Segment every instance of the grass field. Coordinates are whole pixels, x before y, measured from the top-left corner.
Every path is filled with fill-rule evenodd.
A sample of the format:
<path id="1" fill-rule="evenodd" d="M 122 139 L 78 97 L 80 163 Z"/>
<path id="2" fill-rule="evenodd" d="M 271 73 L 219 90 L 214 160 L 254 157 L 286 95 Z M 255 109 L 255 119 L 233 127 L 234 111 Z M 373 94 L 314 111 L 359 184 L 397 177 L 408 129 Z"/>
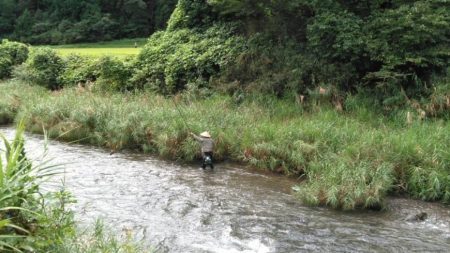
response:
<path id="1" fill-rule="evenodd" d="M 147 38 L 138 38 L 136 39 L 126 39 L 113 41 L 93 43 L 72 44 L 66 45 L 50 46 L 54 49 L 58 51 L 60 55 L 64 56 L 72 54 L 76 54 L 92 56 L 97 57 L 106 55 L 113 56 L 123 57 L 135 55 L 139 53 L 141 48 L 145 45 Z"/>

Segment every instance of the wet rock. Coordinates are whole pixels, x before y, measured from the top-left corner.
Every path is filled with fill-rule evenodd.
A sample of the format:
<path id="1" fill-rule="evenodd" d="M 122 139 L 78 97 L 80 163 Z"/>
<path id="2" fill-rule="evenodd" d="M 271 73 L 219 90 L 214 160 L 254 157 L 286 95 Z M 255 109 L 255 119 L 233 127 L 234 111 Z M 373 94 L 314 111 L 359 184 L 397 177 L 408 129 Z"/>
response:
<path id="1" fill-rule="evenodd" d="M 427 218 L 428 214 L 425 212 L 418 212 L 420 213 L 413 214 L 407 215 L 409 216 L 405 219 L 406 221 L 415 222 L 423 221 Z"/>

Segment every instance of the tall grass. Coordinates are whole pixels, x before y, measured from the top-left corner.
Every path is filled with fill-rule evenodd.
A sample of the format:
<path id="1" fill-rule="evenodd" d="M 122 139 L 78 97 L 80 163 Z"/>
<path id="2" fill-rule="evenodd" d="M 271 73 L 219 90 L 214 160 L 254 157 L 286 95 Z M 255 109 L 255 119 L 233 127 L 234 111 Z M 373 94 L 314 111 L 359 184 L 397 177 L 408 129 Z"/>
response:
<path id="1" fill-rule="evenodd" d="M 23 196 L 22 192 L 32 191 L 33 186 L 28 178 L 31 168 L 29 161 L 25 159 L 22 153 L 23 149 L 23 142 L 20 131 L 19 131 L 14 141 L 10 143 L 2 136 L 0 136 L 5 145 L 6 150 L 0 153 L 0 250 L 9 250 L 20 251 L 19 247 L 14 242 L 25 237 L 17 232 L 28 233 L 27 230 L 18 224 L 13 224 L 21 212 L 28 211 L 21 206 L 25 202 L 29 200 Z"/>
<path id="2" fill-rule="evenodd" d="M 307 109 L 293 102 L 269 97 L 255 97 L 238 104 L 231 97 L 215 95 L 206 99 L 193 99 L 187 94 L 173 98 L 167 98 L 149 93 L 129 94 L 98 94 L 76 89 L 68 89 L 55 93 L 50 93 L 29 99 L 21 105 L 18 114 L 25 119 L 27 128 L 35 133 L 47 129 L 51 137 L 103 146 L 116 150 L 127 148 L 158 154 L 163 157 L 191 161 L 199 158 L 199 147 L 188 135 L 189 131 L 198 132 L 210 130 L 216 142 L 215 156 L 220 160 L 226 159 L 247 163 L 258 168 L 297 177 L 306 175 L 307 181 L 296 188 L 298 196 L 306 203 L 324 205 L 345 209 L 364 208 L 382 208 L 385 195 L 397 192 L 405 192 L 417 198 L 450 202 L 450 140 L 450 125 L 448 121 L 418 121 L 410 125 L 404 123 L 407 116 L 387 117 L 371 108 L 365 103 L 354 99 L 352 109 L 343 113 L 326 106 L 314 107 Z M 23 89 L 21 84 L 15 84 L 18 90 Z"/>
<path id="3" fill-rule="evenodd" d="M 19 251 L 32 248 L 33 242 L 38 224 L 36 220 L 42 220 L 44 209 L 41 204 L 44 199 L 43 195 L 39 188 L 40 184 L 47 178 L 57 173 L 55 167 L 42 165 L 35 166 L 27 159 L 24 147 L 24 140 L 23 136 L 24 128 L 23 124 L 19 124 L 14 140 L 9 142 L 4 136 L 0 135 L 5 148 L 0 154 L 0 240 L 0 249 L 2 252 Z"/>
<path id="4" fill-rule="evenodd" d="M 104 252 L 127 253 L 145 252 L 146 253 L 157 252 L 156 249 L 150 248 L 146 248 L 134 241 L 131 234 L 126 234 L 123 239 L 119 239 L 114 235 L 107 231 L 104 224 L 99 220 L 94 224 L 95 225 L 87 230 L 79 232 L 74 236 L 69 236 L 64 239 L 63 243 L 54 248 L 54 252 L 61 253 L 95 253 Z"/>

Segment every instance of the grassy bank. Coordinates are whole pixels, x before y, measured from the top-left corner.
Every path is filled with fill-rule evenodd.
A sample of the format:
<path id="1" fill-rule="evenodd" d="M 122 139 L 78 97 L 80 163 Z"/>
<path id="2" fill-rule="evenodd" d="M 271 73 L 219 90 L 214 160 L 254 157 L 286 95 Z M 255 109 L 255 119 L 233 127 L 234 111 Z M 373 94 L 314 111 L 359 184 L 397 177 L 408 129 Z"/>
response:
<path id="1" fill-rule="evenodd" d="M 393 117 L 387 117 L 370 109 L 366 103 L 355 98 L 348 98 L 346 102 L 347 112 L 339 112 L 326 105 L 304 107 L 292 101 L 260 97 L 245 100 L 239 105 L 232 97 L 215 95 L 207 99 L 192 99 L 188 94 L 170 99 L 148 93 L 132 94 L 98 94 L 76 89 L 67 89 L 53 93 L 37 87 L 31 87 L 13 81 L 1 84 L 1 88 L 8 92 L 0 93 L 1 111 L 11 111 L 6 118 L 24 118 L 28 130 L 39 132 L 47 128 L 50 137 L 102 146 L 117 150 L 125 148 L 158 154 L 163 157 L 190 161 L 199 158 L 199 147 L 188 135 L 189 130 L 196 132 L 207 130 L 211 131 L 216 141 L 216 156 L 219 160 L 226 159 L 247 163 L 258 168 L 297 177 L 306 175 L 307 181 L 296 187 L 298 196 L 306 203 L 345 209 L 382 207 L 385 194 L 404 193 L 424 200 L 450 202 L 450 125 L 448 121 L 416 121 L 406 125 L 406 113 L 400 112 Z"/>

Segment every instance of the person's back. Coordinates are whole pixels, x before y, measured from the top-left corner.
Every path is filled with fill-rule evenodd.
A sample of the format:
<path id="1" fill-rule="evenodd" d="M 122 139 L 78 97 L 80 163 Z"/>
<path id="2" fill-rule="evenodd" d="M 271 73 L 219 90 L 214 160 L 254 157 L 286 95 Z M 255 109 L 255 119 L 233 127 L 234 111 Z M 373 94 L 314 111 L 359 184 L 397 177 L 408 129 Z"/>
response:
<path id="1" fill-rule="evenodd" d="M 210 138 L 208 138 L 200 137 L 198 140 L 201 145 L 201 149 L 202 153 L 211 152 L 213 152 L 214 145 L 214 141 Z"/>

